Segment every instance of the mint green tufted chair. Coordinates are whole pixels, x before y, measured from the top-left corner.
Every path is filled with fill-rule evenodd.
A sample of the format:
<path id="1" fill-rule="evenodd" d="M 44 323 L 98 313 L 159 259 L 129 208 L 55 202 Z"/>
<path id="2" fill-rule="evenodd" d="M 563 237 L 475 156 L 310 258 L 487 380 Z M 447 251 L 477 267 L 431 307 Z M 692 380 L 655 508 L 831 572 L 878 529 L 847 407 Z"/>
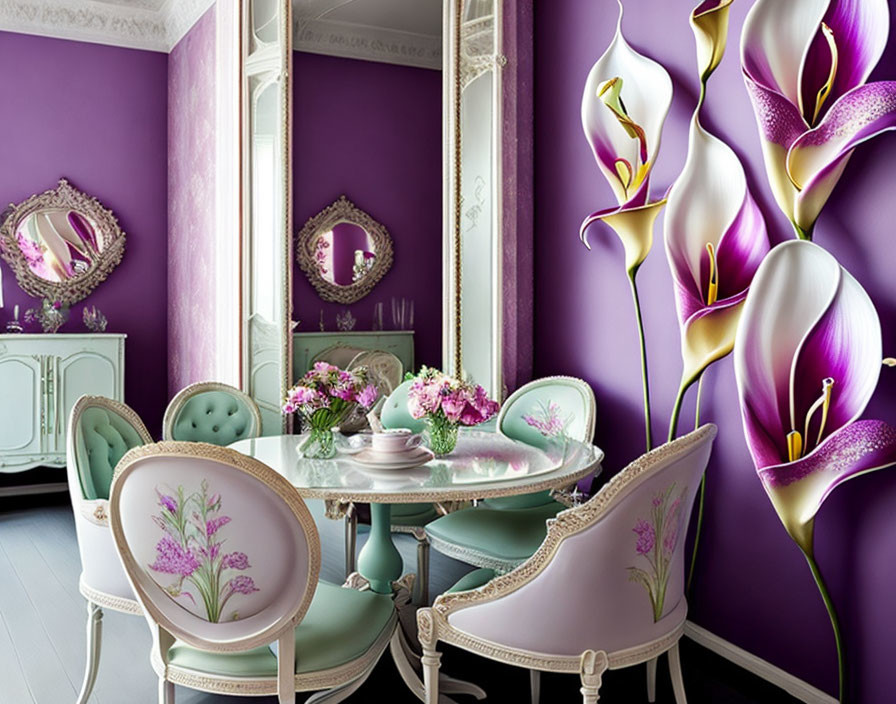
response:
<path id="1" fill-rule="evenodd" d="M 546 522 L 566 506 L 552 499 L 548 491 L 535 494 L 483 501 L 477 509 L 448 514 L 426 525 L 425 532 L 433 548 L 456 559 L 483 568 L 489 568 L 501 573 L 509 571 L 532 555 L 546 536 Z M 555 376 L 532 381 L 519 389 L 508 398 L 497 417 L 498 432 L 513 439 L 545 449 L 552 443 L 562 443 L 564 437 L 583 442 L 590 442 L 594 433 L 596 403 L 592 389 L 584 380 L 571 377 Z"/>
<path id="2" fill-rule="evenodd" d="M 226 446 L 240 440 L 258 437 L 261 429 L 261 419 L 258 407 L 249 396 L 237 388 L 219 382 L 200 382 L 183 388 L 169 403 L 163 419 L 163 440 L 202 442 L 222 446 Z"/>
<path id="3" fill-rule="evenodd" d="M 141 610 L 119 561 L 108 524 L 108 499 L 114 471 L 121 458 L 132 448 L 153 442 L 140 417 L 125 404 L 104 397 L 82 396 L 75 404 L 69 416 L 67 430 L 67 477 L 82 568 L 78 588 L 87 601 L 88 619 L 85 676 L 76 704 L 85 704 L 91 696 L 99 665 L 103 609 L 108 609 L 139 615 Z"/>

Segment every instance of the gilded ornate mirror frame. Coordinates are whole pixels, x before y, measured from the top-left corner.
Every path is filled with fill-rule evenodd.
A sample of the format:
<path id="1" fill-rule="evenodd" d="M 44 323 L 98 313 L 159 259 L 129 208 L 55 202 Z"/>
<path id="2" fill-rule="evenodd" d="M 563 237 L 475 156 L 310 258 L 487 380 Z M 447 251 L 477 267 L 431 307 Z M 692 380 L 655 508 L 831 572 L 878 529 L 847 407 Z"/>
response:
<path id="1" fill-rule="evenodd" d="M 297 261 L 323 300 L 345 304 L 351 304 L 366 296 L 390 269 L 393 261 L 393 251 L 392 240 L 387 229 L 341 194 L 339 199 L 308 220 L 296 237 L 295 247 Z M 344 222 L 354 224 L 365 230 L 372 241 L 375 255 L 374 263 L 366 274 L 350 285 L 340 285 L 323 278 L 315 257 L 316 245 L 319 237 L 332 230 L 334 226 Z"/>
<path id="2" fill-rule="evenodd" d="M 32 196 L 18 204 L 11 204 L 4 214 L 0 232 L 0 254 L 13 270 L 22 289 L 31 296 L 72 304 L 88 296 L 111 272 L 120 262 L 124 253 L 125 235 L 112 211 L 104 207 L 100 201 L 73 186 L 63 177 L 56 188 Z M 31 214 L 49 208 L 75 210 L 96 228 L 95 234 L 103 245 L 87 270 L 64 281 L 54 282 L 42 278 L 32 271 L 18 245 L 16 233 L 20 224 Z"/>

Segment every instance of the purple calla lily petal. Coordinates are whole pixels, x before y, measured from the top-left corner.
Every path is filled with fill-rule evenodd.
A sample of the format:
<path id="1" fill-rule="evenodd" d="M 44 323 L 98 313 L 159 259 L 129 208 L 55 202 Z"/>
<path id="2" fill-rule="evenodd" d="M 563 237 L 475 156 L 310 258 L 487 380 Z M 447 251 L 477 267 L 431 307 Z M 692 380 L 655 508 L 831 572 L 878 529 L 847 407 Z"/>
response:
<path id="1" fill-rule="evenodd" d="M 858 421 L 877 385 L 881 364 L 881 337 L 879 320 L 872 302 L 858 282 L 825 250 L 807 241 L 792 241 L 774 248 L 758 270 L 741 319 L 735 353 L 735 365 L 746 439 L 757 469 L 785 527 L 804 549 L 811 551 L 811 520 L 833 487 L 851 477 L 896 462 L 896 429 L 878 421 Z"/>
<path id="2" fill-rule="evenodd" d="M 872 69 L 878 62 L 887 42 L 889 23 L 889 13 L 887 0 L 833 0 L 830 4 L 822 22 L 829 28 L 837 50 L 836 72 L 828 97 L 815 117 L 814 110 L 818 93 L 829 79 L 831 68 L 831 52 L 828 42 L 821 32 L 816 32 L 806 54 L 800 74 L 801 94 L 804 115 L 808 124 L 818 123 L 833 102 L 854 88 L 865 83 Z"/>
<path id="3" fill-rule="evenodd" d="M 649 175 L 658 154 L 663 124 L 672 101 L 672 82 L 666 70 L 658 63 L 636 52 L 628 44 L 621 33 L 622 5 L 620 1 L 616 32 L 609 47 L 593 66 L 586 80 L 581 109 L 582 126 L 598 165 L 612 188 L 620 206 L 628 208 L 644 206 L 647 202 Z"/>
<path id="4" fill-rule="evenodd" d="M 838 430 L 810 454 L 797 461 L 767 467 L 760 470 L 759 475 L 789 532 L 799 534 L 801 527 L 810 523 L 825 500 L 838 485 L 859 475 L 896 464 L 896 428 L 882 421 L 867 420 L 852 423 Z"/>
<path id="5" fill-rule="evenodd" d="M 819 126 L 796 139 L 790 148 L 787 159 L 787 169 L 794 182 L 802 188 L 797 198 L 798 208 L 803 207 L 807 211 L 820 200 L 814 191 L 824 190 L 832 173 L 838 176 L 844 162 L 858 145 L 896 127 L 896 81 L 883 81 L 860 86 L 838 100 L 831 108 Z M 826 199 L 831 188 L 827 188 L 818 210 Z"/>
<path id="6" fill-rule="evenodd" d="M 742 66 L 763 141 L 763 155 L 771 187 L 779 206 L 797 228 L 799 236 L 810 236 L 816 220 L 837 182 L 853 149 L 859 144 L 893 127 L 896 120 L 890 114 L 896 112 L 892 97 L 896 90 L 889 82 L 863 85 L 880 57 L 887 40 L 889 17 L 887 0 L 757 0 L 744 23 L 741 46 Z"/>

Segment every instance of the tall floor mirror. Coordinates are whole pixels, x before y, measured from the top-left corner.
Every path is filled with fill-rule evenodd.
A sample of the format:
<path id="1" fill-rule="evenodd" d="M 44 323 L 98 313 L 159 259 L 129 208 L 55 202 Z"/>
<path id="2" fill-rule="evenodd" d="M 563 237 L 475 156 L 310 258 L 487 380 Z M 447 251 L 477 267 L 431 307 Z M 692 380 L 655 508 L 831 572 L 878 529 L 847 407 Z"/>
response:
<path id="1" fill-rule="evenodd" d="M 531 162 L 531 71 L 531 24 L 531 11 L 502 0 L 446 0 L 444 7 L 445 45 L 444 77 L 445 113 L 444 307 L 443 357 L 449 371 L 482 384 L 494 397 L 502 397 L 531 376 L 532 241 Z"/>
<path id="2" fill-rule="evenodd" d="M 287 429 L 279 407 L 291 380 L 291 307 L 292 225 L 291 216 L 292 170 L 289 132 L 291 128 L 292 98 L 291 74 L 292 48 L 292 16 L 290 0 L 245 0 L 242 4 L 243 106 L 242 168 L 243 172 L 243 238 L 242 259 L 243 293 L 242 376 L 244 388 L 257 402 L 261 411 L 264 434 L 278 434 Z"/>

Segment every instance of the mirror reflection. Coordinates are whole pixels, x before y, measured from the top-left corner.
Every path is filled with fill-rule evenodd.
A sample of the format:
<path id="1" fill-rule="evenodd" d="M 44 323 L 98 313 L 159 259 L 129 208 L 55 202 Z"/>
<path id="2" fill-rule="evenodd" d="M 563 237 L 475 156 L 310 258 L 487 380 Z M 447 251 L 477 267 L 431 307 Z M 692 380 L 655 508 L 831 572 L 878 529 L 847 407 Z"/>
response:
<path id="1" fill-rule="evenodd" d="M 387 229 L 342 195 L 339 199 L 308 220 L 296 237 L 296 256 L 299 264 L 323 300 L 349 304 L 366 296 L 388 271 L 393 261 L 392 240 Z"/>
<path id="2" fill-rule="evenodd" d="M 22 289 L 30 295 L 70 304 L 75 303 L 91 293 L 121 261 L 126 237 L 112 211 L 107 209 L 95 198 L 77 189 L 62 178 L 56 188 L 34 195 L 18 204 L 11 204 L 0 227 L 0 254 L 13 270 Z"/>
<path id="3" fill-rule="evenodd" d="M 29 269 L 41 279 L 54 282 L 63 281 L 87 272 L 102 248 L 95 224 L 76 211 L 68 209 L 48 208 L 33 212 L 23 219 L 16 230 L 16 243 Z"/>
<path id="4" fill-rule="evenodd" d="M 315 258 L 321 276 L 330 283 L 340 286 L 348 286 L 361 280 L 371 272 L 376 259 L 375 246 L 369 233 L 357 224 L 342 221 L 316 239 Z"/>

